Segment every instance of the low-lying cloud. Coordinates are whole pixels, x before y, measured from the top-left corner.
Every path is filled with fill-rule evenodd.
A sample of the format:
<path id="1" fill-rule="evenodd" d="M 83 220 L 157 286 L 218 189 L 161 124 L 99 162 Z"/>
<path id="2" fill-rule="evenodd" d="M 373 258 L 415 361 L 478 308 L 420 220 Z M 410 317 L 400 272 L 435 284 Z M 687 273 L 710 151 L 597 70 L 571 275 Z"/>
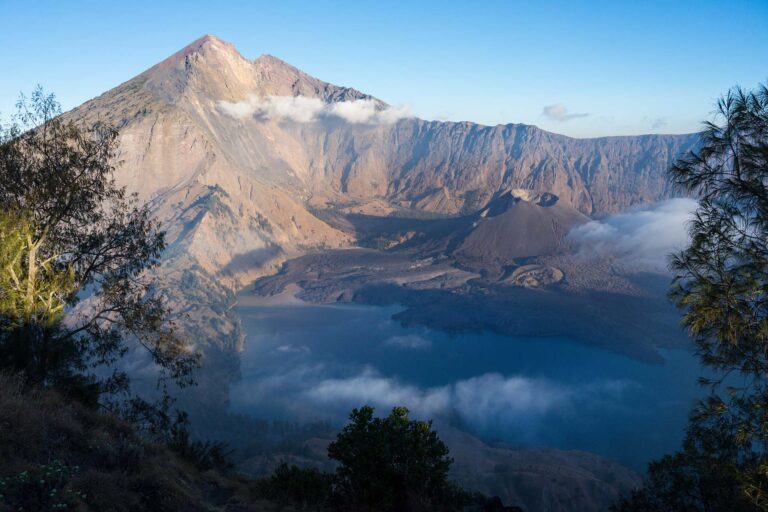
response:
<path id="1" fill-rule="evenodd" d="M 302 345 L 298 346 L 290 344 L 281 345 L 275 348 L 275 352 L 285 354 L 294 354 L 307 355 L 311 353 L 311 349 L 306 345 Z"/>
<path id="2" fill-rule="evenodd" d="M 386 409 L 396 406 L 405 406 L 419 414 L 434 415 L 446 410 L 450 406 L 451 396 L 450 389 L 446 387 L 423 389 L 410 385 L 400 383 L 393 379 L 382 376 L 370 368 L 358 375 L 344 378 L 323 380 L 311 388 L 305 391 L 305 395 L 310 401 L 343 410 L 362 404 L 369 404 L 376 407 Z"/>
<path id="3" fill-rule="evenodd" d="M 542 115 L 553 121 L 562 122 L 568 121 L 573 119 L 585 117 L 589 115 L 588 113 L 570 113 L 567 108 L 563 103 L 558 103 L 545 106 L 542 111 Z"/>
<path id="4" fill-rule="evenodd" d="M 489 373 L 443 386 L 422 388 L 401 382 L 393 378 L 383 376 L 369 367 L 356 376 L 322 380 L 303 393 L 304 400 L 309 403 L 322 405 L 325 410 L 336 410 L 340 413 L 362 404 L 368 404 L 385 411 L 397 406 L 406 406 L 418 416 L 431 418 L 450 417 L 458 418 L 464 423 L 481 430 L 491 426 L 518 427 L 524 417 L 526 423 L 555 410 L 562 412 L 570 408 L 571 401 L 577 400 L 578 389 L 564 387 L 547 380 Z"/>
<path id="5" fill-rule="evenodd" d="M 515 375 L 507 376 L 497 373 L 487 373 L 440 386 L 423 387 L 402 381 L 396 377 L 383 375 L 371 366 L 337 375 L 338 369 L 320 364 L 298 365 L 286 372 L 253 380 L 248 385 L 237 390 L 233 400 L 248 409 L 278 410 L 300 419 L 324 418 L 333 421 L 343 421 L 351 409 L 366 404 L 373 406 L 383 414 L 396 405 L 408 407 L 416 417 L 457 420 L 478 432 L 511 430 L 523 437 L 534 437 L 544 418 L 551 416 L 567 419 L 582 410 L 603 409 L 603 404 L 616 404 L 621 402 L 622 393 L 632 384 L 628 381 L 607 380 L 580 384 L 565 384 L 546 379 Z"/>
<path id="6" fill-rule="evenodd" d="M 388 338 L 382 342 L 382 346 L 387 347 L 403 349 L 420 350 L 424 350 L 430 348 L 432 344 L 430 340 L 420 336 L 412 334 L 409 335 L 395 336 Z"/>
<path id="7" fill-rule="evenodd" d="M 576 227 L 568 235 L 568 239 L 577 244 L 582 255 L 589 256 L 610 256 L 636 267 L 662 271 L 666 269 L 669 255 L 685 246 L 688 240 L 687 224 L 696 208 L 696 201 L 686 198 L 678 198 L 612 215 L 600 220 L 594 220 Z"/>
<path id="8" fill-rule="evenodd" d="M 268 96 L 264 98 L 252 95 L 248 100 L 237 102 L 219 101 L 217 105 L 218 110 L 224 114 L 236 119 L 243 119 L 252 117 L 265 119 L 286 120 L 301 123 L 309 123 L 317 121 L 322 118 L 336 118 L 352 124 L 362 124 L 373 125 L 394 123 L 401 119 L 412 117 L 410 109 L 407 105 L 389 106 L 382 109 L 377 106 L 377 101 L 370 99 L 364 99 L 327 103 L 318 98 L 303 96 Z"/>

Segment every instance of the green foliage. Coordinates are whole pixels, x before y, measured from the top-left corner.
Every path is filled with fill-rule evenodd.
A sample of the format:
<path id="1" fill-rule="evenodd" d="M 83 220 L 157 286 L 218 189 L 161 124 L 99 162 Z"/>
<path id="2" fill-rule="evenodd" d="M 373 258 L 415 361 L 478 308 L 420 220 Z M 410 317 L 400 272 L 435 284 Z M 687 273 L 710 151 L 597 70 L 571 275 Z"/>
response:
<path id="1" fill-rule="evenodd" d="M 368 406 L 352 410 L 349 423 L 328 448 L 329 457 L 338 461 L 337 478 L 338 491 L 353 507 L 365 507 L 380 510 L 429 510 L 442 502 L 448 489 L 447 474 L 453 460 L 448 456 L 449 450 L 431 427 L 431 422 L 409 420 L 409 410 L 398 406 L 385 418 L 374 417 L 374 409 Z"/>
<path id="2" fill-rule="evenodd" d="M 665 456 L 649 465 L 645 486 L 623 499 L 611 509 L 616 512 L 711 511 L 724 510 L 735 512 L 756 510 L 744 490 L 744 460 L 740 459 L 739 448 L 726 428 L 714 428 L 693 423 L 678 453 Z"/>
<path id="3" fill-rule="evenodd" d="M 22 211 L 21 215 L 7 214 L 0 216 L 0 290 L 0 315 L 12 322 L 8 327 L 15 328 L 27 323 L 49 326 L 54 325 L 62 319 L 67 295 L 72 294 L 74 283 L 74 274 L 69 266 L 56 267 L 56 255 L 39 262 L 33 275 L 29 274 L 30 267 L 27 263 L 34 257 L 30 254 L 36 249 L 32 241 L 37 231 Z"/>
<path id="4" fill-rule="evenodd" d="M 30 386 L 51 386 L 91 404 L 97 403 L 108 409 L 137 417 L 149 408 L 134 399 L 124 400 L 130 395 L 128 375 L 116 365 L 134 346 L 145 351 L 158 369 L 162 391 L 170 380 L 181 386 L 192 384 L 191 374 L 200 359 L 174 331 L 165 303 L 151 274 L 165 247 L 164 236 L 147 208 L 115 184 L 113 175 L 117 154 L 117 131 L 105 125 L 79 126 L 62 118 L 54 97 L 37 89 L 30 99 L 21 98 L 13 124 L 0 129 L 0 233 L 0 367 L 22 373 Z"/>
<path id="5" fill-rule="evenodd" d="M 157 443 L 139 435 L 133 425 L 111 414 L 106 414 L 67 399 L 56 391 L 25 387 L 18 376 L 0 374 L 0 478 L 4 497 L 0 499 L 0 512 L 37 511 L 59 510 L 101 512 L 132 512 L 161 511 L 210 512 L 214 510 L 265 510 L 264 506 L 253 506 L 249 490 L 251 482 L 233 473 L 214 470 L 201 471 L 180 457 L 163 443 Z"/>
<path id="6" fill-rule="evenodd" d="M 329 457 L 340 462 L 334 474 L 282 464 L 271 477 L 257 481 L 256 490 L 258 495 L 282 504 L 289 504 L 305 510 L 362 510 L 382 512 L 459 511 L 470 505 L 476 511 L 495 510 L 520 510 L 513 507 L 503 508 L 499 499 L 490 500 L 479 494 L 466 491 L 447 479 L 452 460 L 448 455 L 448 449 L 432 428 L 431 422 L 411 420 L 407 408 L 396 406 L 386 418 L 375 417 L 373 407 L 365 406 L 352 411 L 349 424 L 345 426 L 328 448 Z"/>
<path id="7" fill-rule="evenodd" d="M 334 475 L 314 469 L 304 469 L 282 463 L 270 477 L 256 481 L 256 491 L 258 495 L 282 505 L 292 505 L 302 510 L 309 510 L 322 511 L 330 507 L 334 499 Z"/>
<path id="8" fill-rule="evenodd" d="M 718 102 L 718 119 L 705 125 L 700 150 L 675 163 L 670 172 L 674 181 L 699 198 L 699 204 L 689 228 L 690 245 L 672 258 L 671 267 L 676 273 L 671 294 L 674 301 L 684 311 L 683 322 L 695 341 L 702 363 L 715 378 L 701 379 L 712 391 L 694 410 L 682 451 L 650 465 L 647 486 L 620 504 L 619 510 L 768 510 L 768 378 L 768 177 L 768 86 L 761 86 L 751 92 L 736 87 Z"/>
<path id="9" fill-rule="evenodd" d="M 27 214 L 5 213 L 0 216 L 0 365 L 24 373 L 28 381 L 35 383 L 48 383 L 66 391 L 69 395 L 87 403 L 96 404 L 98 389 L 92 379 L 74 374 L 71 370 L 85 367 L 80 346 L 76 339 L 60 339 L 58 335 L 63 316 L 66 299 L 73 291 L 74 275 L 70 266 L 57 264 L 55 255 L 41 261 L 34 259 L 33 254 L 37 249 L 33 240 L 36 232 Z M 30 273 L 30 262 L 37 263 L 35 271 Z"/>
<path id="10" fill-rule="evenodd" d="M 231 461 L 232 450 L 228 449 L 227 444 L 222 442 L 202 441 L 192 441 L 188 430 L 186 427 L 185 417 L 183 420 L 178 422 L 171 430 L 171 437 L 167 443 L 168 447 L 185 460 L 200 470 L 204 471 L 214 469 L 222 471 L 227 471 L 232 469 L 233 465 Z"/>
<path id="11" fill-rule="evenodd" d="M 768 161 L 768 86 L 762 86 L 755 91 L 749 92 L 736 88 L 718 102 L 718 111 L 724 122 L 722 127 L 710 122 L 702 136 L 702 147 L 698 152 L 676 163 L 671 170 L 673 180 L 701 198 L 690 228 L 691 244 L 672 259 L 672 268 L 676 273 L 672 295 L 678 306 L 684 309 L 684 323 L 696 340 L 705 364 L 719 371 L 736 371 L 746 376 L 758 375 L 766 370 L 764 347 L 768 341 L 767 299 L 764 292 L 768 281 Z"/>
<path id="12" fill-rule="evenodd" d="M 38 465 L 34 469 L 21 472 L 12 476 L 0 479 L 0 511 L 32 511 L 47 512 L 75 510 L 79 501 L 86 498 L 85 494 L 76 490 L 71 483 L 73 476 L 80 471 L 78 466 L 71 467 L 59 461 L 54 461 L 49 464 Z"/>

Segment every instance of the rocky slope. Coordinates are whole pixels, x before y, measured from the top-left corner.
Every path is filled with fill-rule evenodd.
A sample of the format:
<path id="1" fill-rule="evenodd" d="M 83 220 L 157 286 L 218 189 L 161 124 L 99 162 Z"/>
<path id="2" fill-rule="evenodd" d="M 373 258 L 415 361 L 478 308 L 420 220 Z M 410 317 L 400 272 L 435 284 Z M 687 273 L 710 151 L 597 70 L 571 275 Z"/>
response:
<path id="1" fill-rule="evenodd" d="M 578 216 L 614 211 L 631 204 L 657 200 L 674 194 L 663 174 L 673 158 L 696 145 L 696 135 L 650 136 L 575 139 L 516 124 L 485 126 L 467 122 L 451 123 L 419 120 L 360 91 L 323 82 L 267 54 L 252 61 L 241 56 L 232 45 L 207 35 L 134 78 L 64 115 L 70 119 L 86 122 L 105 121 L 120 128 L 120 151 L 117 181 L 152 204 L 168 235 L 169 246 L 160 272 L 175 309 L 180 312 L 191 338 L 202 348 L 213 346 L 231 355 L 243 341 L 236 318 L 229 312 L 236 290 L 259 277 L 276 271 L 284 261 L 311 251 L 353 246 L 358 232 L 327 221 L 329 212 L 466 216 L 482 210 L 509 190 L 522 189 L 532 196 L 557 195 L 558 229 L 541 228 L 547 220 L 525 204 L 506 222 L 488 217 L 457 251 L 481 258 L 512 250 L 517 254 L 551 245 Z M 225 374 L 236 374 L 236 362 L 230 358 Z M 512 217 L 532 220 L 527 229 Z M 513 277 L 522 282 L 531 281 L 527 275 Z"/>
<path id="2" fill-rule="evenodd" d="M 663 175 L 672 158 L 695 145 L 695 135 L 573 139 L 523 125 L 483 126 L 471 123 L 429 122 L 413 118 L 310 115 L 331 104 L 359 111 L 369 107 L 379 114 L 390 110 L 386 104 L 356 90 L 324 83 L 269 55 L 247 61 L 229 44 L 207 35 L 142 74 L 66 114 L 75 120 L 105 120 L 120 127 L 121 161 L 118 181 L 157 205 L 157 213 L 171 232 L 172 247 L 168 257 L 192 257 L 202 268 L 233 286 L 244 284 L 286 258 L 309 248 L 349 246 L 352 238 L 316 218 L 306 207 L 325 208 L 330 205 L 377 204 L 380 212 L 403 208 L 452 214 L 480 209 L 501 191 L 519 187 L 537 193 L 550 192 L 586 215 L 617 210 L 631 204 L 656 200 L 673 194 Z"/>
<path id="3" fill-rule="evenodd" d="M 566 249 L 565 236 L 573 226 L 587 221 L 588 217 L 551 193 L 535 194 L 523 189 L 514 189 L 499 193 L 482 209 L 472 214 L 433 221 L 423 221 L 411 231 L 404 234 L 407 239 L 392 247 L 402 251 L 410 251 L 422 258 L 441 258 L 452 257 L 464 267 L 470 267 L 478 271 L 487 271 L 494 267 L 512 264 L 515 260 L 562 252 Z"/>

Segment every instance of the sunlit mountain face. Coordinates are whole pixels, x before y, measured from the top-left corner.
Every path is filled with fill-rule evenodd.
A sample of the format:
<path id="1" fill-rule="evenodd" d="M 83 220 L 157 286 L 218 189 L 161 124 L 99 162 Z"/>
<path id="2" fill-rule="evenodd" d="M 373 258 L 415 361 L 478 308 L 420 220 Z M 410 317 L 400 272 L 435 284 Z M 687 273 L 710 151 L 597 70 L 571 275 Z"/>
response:
<path id="1" fill-rule="evenodd" d="M 662 200 L 677 194 L 664 175 L 671 159 L 695 146 L 696 135 L 572 139 L 523 125 L 482 126 L 471 123 L 428 122 L 412 117 L 404 107 L 389 105 L 357 90 L 321 82 L 269 54 L 248 61 L 231 44 L 208 35 L 132 79 L 66 114 L 69 119 L 108 121 L 120 128 L 120 160 L 117 181 L 150 202 L 168 232 L 164 277 L 175 282 L 169 287 L 180 302 L 189 289 L 201 287 L 207 300 L 191 300 L 196 320 L 200 320 L 205 345 L 211 344 L 208 326 L 223 321 L 228 341 L 212 343 L 236 348 L 241 342 L 236 321 L 214 312 L 210 306 L 230 300 L 232 292 L 262 276 L 274 273 L 287 260 L 312 252 L 363 245 L 410 251 L 408 257 L 430 258 L 429 264 L 453 266 L 458 257 L 471 271 L 494 269 L 487 281 L 522 282 L 521 273 L 509 276 L 524 258 L 561 255 L 569 229 L 589 216 L 600 216 L 636 205 Z M 609 273 L 580 283 L 582 271 L 564 273 L 563 285 L 607 291 L 634 287 Z M 565 269 L 545 264 L 542 273 L 557 276 Z M 450 217 L 446 222 L 427 222 L 440 217 Z"/>

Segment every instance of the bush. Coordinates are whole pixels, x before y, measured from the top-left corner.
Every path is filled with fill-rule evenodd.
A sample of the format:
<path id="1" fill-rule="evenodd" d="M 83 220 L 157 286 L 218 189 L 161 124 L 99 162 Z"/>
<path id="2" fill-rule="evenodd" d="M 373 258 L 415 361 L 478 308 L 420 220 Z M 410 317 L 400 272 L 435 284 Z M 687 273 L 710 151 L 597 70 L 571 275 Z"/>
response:
<path id="1" fill-rule="evenodd" d="M 449 451 L 428 422 L 410 420 L 408 408 L 396 407 L 386 418 L 374 418 L 374 408 L 366 406 L 354 410 L 350 416 L 351 421 L 328 447 L 328 456 L 340 462 L 336 475 L 338 492 L 352 509 L 358 507 L 380 510 L 433 510 L 447 506 L 454 497 L 453 489 L 448 483 L 447 476 L 452 460 L 448 455 Z"/>
<path id="2" fill-rule="evenodd" d="M 314 469 L 303 469 L 294 465 L 290 466 L 284 463 L 277 468 L 272 476 L 256 481 L 256 491 L 259 496 L 283 505 L 293 504 L 303 510 L 324 510 L 333 503 L 333 493 L 334 475 Z"/>
<path id="3" fill-rule="evenodd" d="M 520 511 L 514 507 L 504 507 L 498 498 L 489 499 L 480 494 L 467 491 L 446 479 L 452 460 L 448 455 L 448 449 L 428 422 L 411 420 L 407 408 L 395 407 L 387 418 L 374 418 L 374 408 L 366 406 L 352 411 L 350 424 L 343 428 L 328 449 L 329 457 L 340 462 L 335 474 L 281 464 L 272 476 L 258 481 L 254 489 L 258 496 L 286 505 L 292 505 L 304 510 L 334 510 L 392 512 L 444 511 L 448 512 L 470 510 L 475 512 Z"/>
<path id="4" fill-rule="evenodd" d="M 0 374 L 0 495 L 0 512 L 67 510 L 87 510 L 92 512 L 197 511 L 215 510 L 215 502 L 233 500 L 243 507 L 237 510 L 264 510 L 261 506 L 253 508 L 247 498 L 249 482 L 215 469 L 203 471 L 164 445 L 147 441 L 139 436 L 132 425 L 114 416 L 100 413 L 76 402 L 70 402 L 60 394 L 50 390 L 30 389 L 22 385 L 19 378 Z M 211 460 L 210 452 L 201 459 Z"/>
<path id="5" fill-rule="evenodd" d="M 37 511 L 42 512 L 68 510 L 76 508 L 78 501 L 86 499 L 85 494 L 74 488 L 71 482 L 74 475 L 80 471 L 78 466 L 69 466 L 59 461 L 55 461 L 50 464 L 37 466 L 30 470 L 23 471 L 9 477 L 0 478 L 0 510 L 17 511 Z"/>
<path id="6" fill-rule="evenodd" d="M 177 425 L 173 429 L 171 438 L 167 446 L 183 459 L 191 464 L 198 469 L 204 471 L 212 469 L 227 471 L 232 469 L 233 465 L 230 459 L 232 452 L 228 447 L 226 443 L 221 442 L 203 441 L 191 441 L 188 430 L 185 425 Z"/>

